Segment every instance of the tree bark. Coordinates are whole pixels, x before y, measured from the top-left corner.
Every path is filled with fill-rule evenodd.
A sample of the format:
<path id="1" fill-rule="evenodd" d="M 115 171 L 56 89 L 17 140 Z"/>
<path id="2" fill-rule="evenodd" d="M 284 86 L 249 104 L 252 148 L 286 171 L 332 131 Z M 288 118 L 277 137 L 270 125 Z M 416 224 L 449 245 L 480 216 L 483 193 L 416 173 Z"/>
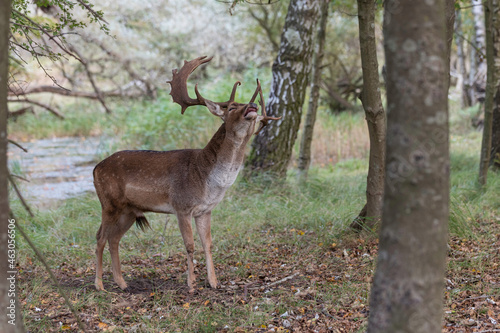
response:
<path id="1" fill-rule="evenodd" d="M 314 126 L 316 119 L 319 97 L 322 70 L 321 69 L 322 63 L 324 56 L 324 44 L 325 40 L 328 14 L 329 1 L 322 1 L 321 8 L 321 15 L 317 37 L 317 49 L 314 56 L 313 63 L 313 72 L 312 77 L 310 97 L 304 125 L 303 133 L 300 148 L 298 163 L 299 175 L 305 179 L 311 162 L 311 146 L 313 138 Z"/>
<path id="2" fill-rule="evenodd" d="M 447 50 L 448 41 L 444 0 L 438 0 L 433 2 L 388 0 L 385 4 L 384 21 L 384 41 L 387 75 L 387 109 L 388 119 L 386 172 L 383 214 L 380 235 L 380 246 L 370 303 L 369 333 L 381 332 L 388 333 L 395 332 L 428 333 L 441 332 L 443 280 L 446 266 L 447 234 L 449 207 L 448 89 L 449 73 Z"/>
<path id="3" fill-rule="evenodd" d="M 246 177 L 254 176 L 261 172 L 267 172 L 274 178 L 284 178 L 285 176 L 299 128 L 307 85 L 311 68 L 314 45 L 313 41 L 319 16 L 320 5 L 322 1 L 314 1 L 292 0 L 289 6 L 281 39 L 279 53 L 272 67 L 273 76 L 271 90 L 267 108 L 269 116 L 283 116 L 281 120 L 273 121 L 260 132 L 253 141 L 250 155 L 246 163 L 244 173 Z"/>
<path id="4" fill-rule="evenodd" d="M 457 68 L 459 76 L 457 82 L 457 89 L 460 94 L 460 105 L 462 109 L 469 107 L 470 103 L 467 91 L 467 83 L 466 85 L 467 75 L 465 63 L 465 55 L 463 41 L 461 10 L 456 10 L 455 13 L 456 18 L 455 23 L 455 38 L 457 49 Z"/>
<path id="5" fill-rule="evenodd" d="M 483 0 L 472 0 L 472 10 L 474 22 L 474 45 L 476 49 L 474 59 L 470 60 L 475 62 L 475 68 L 474 75 L 470 83 L 471 85 L 471 95 L 475 105 L 478 101 L 482 102 L 485 97 L 483 92 L 485 88 L 487 66 L 485 57 L 486 53 L 486 44 L 485 40 L 486 36 L 484 20 L 485 22 L 485 15 L 484 11 Z"/>
<path id="6" fill-rule="evenodd" d="M 486 0 L 485 3 L 484 14 L 485 22 L 484 20 L 486 35 L 486 53 L 487 71 L 486 90 L 484 106 L 484 123 L 480 157 L 479 174 L 478 180 L 481 185 L 485 185 L 487 182 L 487 175 L 490 161 L 492 141 L 493 108 L 496 82 L 495 75 L 495 53 L 493 34 L 493 0 Z"/>
<path id="7" fill-rule="evenodd" d="M 446 66 L 447 70 L 448 84 L 448 88 L 447 92 L 449 91 L 451 74 L 450 76 L 451 58 L 451 46 L 453 41 L 455 21 L 456 17 L 455 12 L 455 0 L 445 0 L 445 18 L 446 40 L 446 56 L 447 64 Z"/>
<path id="8" fill-rule="evenodd" d="M 384 187 L 385 170 L 384 169 L 385 163 L 386 117 L 381 98 L 380 89 L 380 83 L 375 32 L 375 16 L 376 2 L 372 0 L 358 0 L 358 11 L 359 33 L 361 60 L 363 76 L 363 89 L 360 98 L 362 102 L 367 123 L 370 141 L 369 167 L 368 171 L 366 193 L 366 215 L 362 217 L 364 223 L 371 227 L 381 218 Z M 352 227 L 359 228 L 359 220 L 361 216 L 353 222 Z"/>
<path id="9" fill-rule="evenodd" d="M 9 237 L 9 218 L 10 212 L 8 194 L 7 137 L 7 120 L 8 114 L 7 101 L 8 79 L 8 44 L 10 32 L 9 23 L 11 8 L 11 0 L 1 0 L 0 3 L 0 306 L 2 309 L 0 319 L 0 332 L 8 333 L 15 332 L 24 332 L 24 328 L 20 311 L 20 305 L 17 296 L 17 292 L 16 284 L 17 274 L 12 272 L 16 271 L 15 262 L 15 252 L 8 252 L 9 248 L 9 244 L 13 244 L 13 239 Z"/>
<path id="10" fill-rule="evenodd" d="M 496 92 L 493 113 L 492 132 L 492 143 L 490 161 L 490 165 L 494 165 L 497 169 L 500 165 L 500 0 L 493 0 L 493 38 L 495 65 L 495 72 L 496 84 L 495 90 Z"/>

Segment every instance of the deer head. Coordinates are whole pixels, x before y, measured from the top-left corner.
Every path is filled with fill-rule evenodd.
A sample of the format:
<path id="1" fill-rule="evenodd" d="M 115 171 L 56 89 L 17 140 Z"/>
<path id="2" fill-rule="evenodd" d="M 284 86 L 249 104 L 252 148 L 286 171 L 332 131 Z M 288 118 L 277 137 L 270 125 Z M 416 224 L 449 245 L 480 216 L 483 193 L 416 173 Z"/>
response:
<path id="1" fill-rule="evenodd" d="M 221 118 L 226 124 L 227 129 L 239 133 L 243 133 L 249 129 L 254 129 L 257 122 L 260 122 L 260 128 L 254 133 L 257 134 L 267 125 L 269 120 L 277 120 L 282 117 L 271 117 L 266 115 L 265 105 L 261 85 L 257 78 L 257 87 L 250 101 L 246 104 L 238 103 L 234 101 L 237 88 L 242 83 L 238 81 L 234 84 L 229 100 L 224 102 L 216 102 L 208 100 L 201 95 L 196 84 L 195 89 L 196 99 L 191 98 L 187 90 L 187 80 L 190 74 L 199 66 L 212 60 L 213 57 L 208 58 L 203 56 L 190 61 L 185 61 L 183 66 L 180 70 L 176 69 L 172 70 L 173 76 L 172 81 L 167 81 L 171 86 L 171 90 L 170 94 L 174 102 L 180 104 L 182 115 L 188 107 L 196 105 L 202 105 L 207 107 L 211 113 Z M 260 104 L 263 115 L 257 115 L 258 107 L 254 102 L 258 94 L 260 97 Z"/>

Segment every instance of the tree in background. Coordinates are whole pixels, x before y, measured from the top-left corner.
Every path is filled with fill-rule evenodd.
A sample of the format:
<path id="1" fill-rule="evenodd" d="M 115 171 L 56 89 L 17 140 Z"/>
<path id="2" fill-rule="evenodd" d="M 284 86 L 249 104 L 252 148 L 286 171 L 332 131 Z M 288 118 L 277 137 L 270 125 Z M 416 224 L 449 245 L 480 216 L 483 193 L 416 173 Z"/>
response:
<path id="1" fill-rule="evenodd" d="M 494 29 L 493 24 L 493 17 L 495 8 L 494 3 L 497 1 L 491 0 L 486 0 L 484 14 L 484 23 L 486 34 L 486 54 L 487 70 L 486 91 L 484 105 L 484 123 L 480 157 L 479 174 L 479 182 L 481 185 L 485 185 L 487 181 L 487 175 L 490 164 L 490 160 L 492 143 L 492 133 L 493 115 L 494 99 L 496 90 L 495 65 Z"/>
<path id="2" fill-rule="evenodd" d="M 382 217 L 382 204 L 384 187 L 385 165 L 386 118 L 381 98 L 379 73 L 377 55 L 377 46 L 375 34 L 375 17 L 376 1 L 372 0 L 358 0 L 358 9 L 359 31 L 360 49 L 363 74 L 363 89 L 360 98 L 362 102 L 367 123 L 370 141 L 370 145 L 369 166 L 367 178 L 366 197 L 366 205 L 361 211 L 358 217 L 353 222 L 351 226 L 357 229 L 361 227 L 361 221 L 372 227 Z"/>
<path id="3" fill-rule="evenodd" d="M 463 33 L 462 12 L 458 8 L 455 12 L 456 19 L 455 20 L 455 39 L 457 51 L 457 72 L 458 76 L 457 81 L 457 89 L 460 94 L 460 105 L 462 109 L 470 106 L 470 101 L 468 91 L 468 81 L 466 78 L 467 71 L 466 67 L 464 42 L 463 37 Z"/>
<path id="4" fill-rule="evenodd" d="M 269 116 L 283 116 L 281 120 L 275 121 L 266 126 L 253 141 L 250 155 L 246 162 L 245 173 L 246 177 L 258 174 L 263 171 L 268 172 L 276 177 L 285 177 L 299 127 L 305 95 L 312 63 L 312 56 L 314 48 L 314 37 L 319 16 L 321 1 L 307 1 L 291 0 L 289 7 L 281 39 L 279 52 L 273 64 L 272 71 L 273 75 L 271 91 L 267 107 Z"/>
<path id="5" fill-rule="evenodd" d="M 473 30 L 472 47 L 472 53 L 470 59 L 469 92 L 469 97 L 471 101 L 471 105 L 474 105 L 478 102 L 484 101 L 484 96 L 486 77 L 486 44 L 485 40 L 486 36 L 484 21 L 484 11 L 483 0 L 471 0 L 472 6 L 472 15 L 474 28 Z"/>
<path id="6" fill-rule="evenodd" d="M 431 5 L 426 2 L 414 1 L 401 2 L 393 0 L 385 2 L 384 23 L 384 43 L 387 73 L 387 148 L 384 202 L 377 267 L 371 292 L 368 332 L 423 332 L 427 333 L 440 332 L 443 307 L 443 279 L 446 265 L 447 235 L 449 208 L 449 174 L 448 77 L 449 71 L 446 47 L 448 43 L 445 9 L 445 0 L 436 1 Z"/>
<path id="7" fill-rule="evenodd" d="M 310 97 L 303 130 L 298 161 L 298 167 L 301 178 L 307 178 L 307 174 L 311 161 L 311 146 L 313 138 L 314 128 L 319 101 L 320 86 L 322 70 L 322 63 L 324 56 L 324 44 L 326 36 L 326 32 L 328 13 L 329 1 L 322 1 L 321 8 L 321 15 L 316 42 L 317 46 L 313 59 L 312 79 L 310 93 Z"/>
<path id="8" fill-rule="evenodd" d="M 494 89 L 495 93 L 495 98 L 493 108 L 492 133 L 492 138 L 490 160 L 490 165 L 494 165 L 498 168 L 500 165 L 500 0 L 494 0 L 492 4 L 493 5 L 492 14 L 492 25 L 494 62 L 495 66 L 494 71 L 496 80 Z"/>

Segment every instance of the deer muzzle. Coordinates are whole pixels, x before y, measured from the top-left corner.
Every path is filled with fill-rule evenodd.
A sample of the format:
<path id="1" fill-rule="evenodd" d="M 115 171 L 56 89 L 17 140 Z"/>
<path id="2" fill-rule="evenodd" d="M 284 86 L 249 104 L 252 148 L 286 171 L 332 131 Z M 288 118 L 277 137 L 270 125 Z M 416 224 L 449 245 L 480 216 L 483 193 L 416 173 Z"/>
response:
<path id="1" fill-rule="evenodd" d="M 257 112 L 258 108 L 257 104 L 253 103 L 249 103 L 247 106 L 245 111 L 243 117 L 248 120 L 252 120 L 256 118 L 257 116 Z"/>

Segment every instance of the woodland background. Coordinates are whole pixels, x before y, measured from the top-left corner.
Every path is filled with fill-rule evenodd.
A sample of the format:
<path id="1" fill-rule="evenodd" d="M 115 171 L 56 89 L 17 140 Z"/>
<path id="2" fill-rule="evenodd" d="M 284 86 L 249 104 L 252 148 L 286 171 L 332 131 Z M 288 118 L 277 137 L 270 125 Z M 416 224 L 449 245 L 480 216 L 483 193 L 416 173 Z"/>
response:
<path id="1" fill-rule="evenodd" d="M 2 13 L 10 16 L 1 27 L 8 32 L 8 72 L 7 109 L 2 119 L 7 127 L 9 171 L 2 169 L 3 183 L 9 192 L 1 223 L 10 216 L 27 235 L 53 272 L 54 279 L 23 236 L 17 233 L 18 311 L 25 324 L 14 327 L 19 331 L 208 332 L 347 332 L 378 331 L 367 319 L 377 310 L 369 305 L 379 249 L 388 233 L 399 229 L 416 249 L 399 270 L 418 275 L 419 253 L 427 261 L 441 253 L 444 261 L 428 268 L 436 280 L 421 279 L 421 290 L 437 283 L 437 291 L 414 302 L 411 312 L 408 332 L 430 332 L 428 323 L 435 322 L 443 332 L 499 332 L 500 178 L 497 168 L 500 144 L 500 18 L 498 1 L 440 1 L 429 16 L 448 28 L 446 38 L 425 44 L 443 46 L 449 41 L 449 78 L 436 69 L 419 86 L 446 93 L 442 109 L 431 115 L 446 139 L 435 142 L 433 128 L 425 119 L 424 101 L 415 92 L 400 98 L 398 81 L 411 71 L 397 71 L 383 44 L 399 33 L 383 23 L 389 16 L 403 31 L 414 22 L 400 1 L 320 1 L 310 3 L 296 0 L 264 1 L 128 1 L 126 5 L 114 1 L 86 2 L 12 0 L 2 2 Z M 252 94 L 256 77 L 261 80 L 270 115 L 284 116 L 283 121 L 270 124 L 248 147 L 248 159 L 239 179 L 213 213 L 214 263 L 223 288 L 212 291 L 204 277 L 204 259 L 198 242 L 196 256 L 200 288 L 193 294 L 187 293 L 184 245 L 174 219 L 155 214 L 148 215 L 154 230 L 143 233 L 133 227 L 122 242 L 122 270 L 133 291 L 124 294 L 112 283 L 109 254 L 105 254 L 105 293 L 93 289 L 95 236 L 100 220 L 100 205 L 92 187 L 92 169 L 99 160 L 120 149 L 166 150 L 204 147 L 221 122 L 202 107 L 180 114 L 180 108 L 171 101 L 167 82 L 173 69 L 203 54 L 215 58 L 194 72 L 189 84 L 198 83 L 203 94 L 214 100 L 226 100 L 235 81 L 242 81 L 236 100 L 245 101 Z M 415 165 L 385 163 L 385 114 L 389 109 L 387 138 L 388 162 L 396 140 L 390 124 L 413 127 L 423 138 L 413 151 L 421 152 L 436 180 L 426 183 L 412 180 Z M 396 175 L 397 185 L 382 211 L 384 176 Z M 440 193 L 439 205 L 420 206 L 420 191 Z M 389 215 L 410 202 L 419 208 L 402 218 Z M 393 274 L 394 281 L 411 289 L 414 281 Z M 292 77 L 297 86 L 275 84 L 280 76 Z M 398 44 L 396 55 L 414 48 L 410 44 Z M 293 66 L 278 66 L 277 59 L 288 56 Z M 290 37 L 298 27 L 305 27 L 296 43 Z M 398 297 L 402 303 L 414 301 L 412 293 Z M 441 156 L 446 167 L 431 169 Z M 418 63 L 408 54 L 410 70 Z M 387 100 L 409 107 L 396 109 Z M 431 223 L 434 215 L 440 226 L 434 230 Z M 444 275 L 444 298 L 440 292 Z M 410 170 L 410 177 L 398 177 Z"/>

